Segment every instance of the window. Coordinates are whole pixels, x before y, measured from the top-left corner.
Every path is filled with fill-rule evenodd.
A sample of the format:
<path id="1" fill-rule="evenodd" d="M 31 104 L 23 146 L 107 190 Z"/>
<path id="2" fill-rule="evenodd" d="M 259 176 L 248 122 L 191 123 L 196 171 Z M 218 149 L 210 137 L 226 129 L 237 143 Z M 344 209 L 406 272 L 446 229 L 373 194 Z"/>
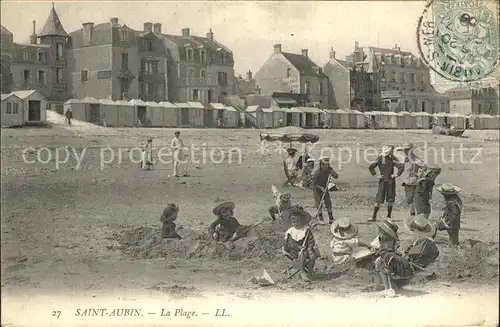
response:
<path id="1" fill-rule="evenodd" d="M 213 90 L 211 89 L 209 89 L 207 93 L 207 99 L 208 103 L 211 103 L 212 102 L 213 94 Z"/>
<path id="2" fill-rule="evenodd" d="M 154 72 L 154 63 L 150 61 L 147 61 L 143 62 L 143 73 L 148 74 L 153 74 Z"/>
<path id="3" fill-rule="evenodd" d="M 192 101 L 198 101 L 198 91 L 197 89 L 193 89 L 192 92 Z"/>
<path id="4" fill-rule="evenodd" d="M 385 81 L 386 76 L 385 75 L 385 71 L 381 71 L 381 77 L 382 81 Z"/>
<path id="5" fill-rule="evenodd" d="M 478 114 L 481 114 L 482 112 L 482 104 L 479 103 L 477 106 L 478 108 Z"/>
<path id="6" fill-rule="evenodd" d="M 206 52 L 205 50 L 200 50 L 200 57 L 201 61 L 206 61 L 207 57 Z"/>
<path id="7" fill-rule="evenodd" d="M 88 80 L 88 70 L 82 70 L 81 73 L 81 81 L 84 82 Z"/>
<path id="8" fill-rule="evenodd" d="M 226 86 L 227 84 L 227 73 L 225 72 L 219 72 L 218 75 L 218 84 L 221 86 Z"/>
<path id="9" fill-rule="evenodd" d="M 391 82 L 396 82 L 396 74 L 397 73 L 393 72 L 391 74 Z"/>
<path id="10" fill-rule="evenodd" d="M 420 111 L 425 112 L 426 110 L 426 102 L 424 101 L 422 101 L 422 105 L 421 109 L 423 109 Z"/>
<path id="11" fill-rule="evenodd" d="M 404 111 L 408 111 L 408 100 L 405 100 L 404 105 Z"/>
<path id="12" fill-rule="evenodd" d="M 56 59 L 58 60 L 62 60 L 63 58 L 63 44 L 61 43 L 57 43 L 56 48 L 57 52 L 56 53 Z"/>
<path id="13" fill-rule="evenodd" d="M 191 49 L 187 49 L 187 60 L 192 61 L 193 61 L 193 50 Z"/>
<path id="14" fill-rule="evenodd" d="M 30 53 L 27 51 L 23 51 L 23 60 L 25 61 L 29 61 L 30 57 Z"/>
<path id="15" fill-rule="evenodd" d="M 411 83 L 416 83 L 416 77 L 414 73 L 411 73 Z"/>
<path id="16" fill-rule="evenodd" d="M 23 79 L 24 83 L 30 83 L 31 81 L 31 77 L 30 70 L 26 69 L 23 72 Z"/>
<path id="17" fill-rule="evenodd" d="M 12 104 L 11 102 L 7 102 L 6 107 L 6 114 L 12 114 Z"/>
<path id="18" fill-rule="evenodd" d="M 46 81 L 46 76 L 45 71 L 38 71 L 37 76 L 37 80 L 38 84 L 40 84 L 45 85 Z"/>
<path id="19" fill-rule="evenodd" d="M 203 78 L 206 78 L 206 70 L 204 69 L 203 68 L 200 72 L 200 76 Z"/>
<path id="20" fill-rule="evenodd" d="M 291 68 L 287 68 L 287 70 L 286 77 L 289 78 L 291 77 Z"/>
<path id="21" fill-rule="evenodd" d="M 12 114 L 18 114 L 19 112 L 19 107 L 18 109 L 19 104 L 17 103 L 12 103 Z"/>
<path id="22" fill-rule="evenodd" d="M 38 51 L 37 54 L 37 61 L 43 63 L 45 60 L 45 53 L 42 51 Z"/>
<path id="23" fill-rule="evenodd" d="M 320 81 L 319 85 L 319 89 L 318 92 L 319 90 L 319 95 L 323 95 L 323 85 Z"/>
<path id="24" fill-rule="evenodd" d="M 122 70 L 128 70 L 128 53 L 123 53 L 121 54 L 122 66 Z"/>
<path id="25" fill-rule="evenodd" d="M 221 64 L 225 64 L 225 53 L 220 53 L 220 58 Z"/>
<path id="26" fill-rule="evenodd" d="M 401 83 L 406 83 L 405 73 L 403 72 L 401 72 L 400 75 Z"/>
<path id="27" fill-rule="evenodd" d="M 122 43 L 128 43 L 128 31 L 126 30 L 121 30 L 120 33 L 120 39 Z"/>
<path id="28" fill-rule="evenodd" d="M 306 81 L 305 86 L 305 93 L 308 94 L 309 94 L 310 90 L 310 82 L 308 81 Z"/>
<path id="29" fill-rule="evenodd" d="M 193 77 L 194 75 L 194 69 L 189 68 L 188 70 L 187 68 L 187 77 Z"/>
<path id="30" fill-rule="evenodd" d="M 56 68 L 56 75 L 57 83 L 63 83 L 63 69 L 61 68 Z"/>
<path id="31" fill-rule="evenodd" d="M 424 76 L 422 73 L 421 78 L 421 84 L 425 84 Z"/>
<path id="32" fill-rule="evenodd" d="M 148 51 L 152 52 L 153 50 L 153 41 L 149 40 L 147 40 L 146 43 L 146 51 Z"/>
<path id="33" fill-rule="evenodd" d="M 147 94 L 150 95 L 154 95 L 156 92 L 156 84 L 152 83 L 148 83 L 146 84 L 147 90 Z"/>

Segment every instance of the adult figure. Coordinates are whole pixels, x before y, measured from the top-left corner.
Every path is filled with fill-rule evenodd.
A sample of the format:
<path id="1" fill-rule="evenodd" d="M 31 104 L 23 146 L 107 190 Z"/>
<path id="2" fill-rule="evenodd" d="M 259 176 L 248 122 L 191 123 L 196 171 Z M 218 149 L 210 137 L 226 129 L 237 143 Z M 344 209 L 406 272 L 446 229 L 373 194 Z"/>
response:
<path id="1" fill-rule="evenodd" d="M 174 138 L 171 142 L 171 147 L 173 151 L 174 163 L 173 172 L 173 176 L 177 177 L 181 176 L 179 170 L 181 163 L 183 166 L 183 176 L 188 178 L 187 167 L 187 161 L 185 153 L 184 154 L 185 149 L 183 140 L 180 137 L 180 132 L 176 131 L 174 134 Z"/>
<path id="2" fill-rule="evenodd" d="M 415 194 L 417 186 L 418 181 L 420 176 L 420 171 L 426 167 L 425 163 L 419 158 L 415 155 L 414 150 L 415 149 L 413 143 L 408 142 L 403 145 L 402 149 L 405 156 L 404 165 L 404 171 L 403 175 L 404 177 L 402 185 L 405 190 L 405 200 L 410 216 L 415 216 Z"/>

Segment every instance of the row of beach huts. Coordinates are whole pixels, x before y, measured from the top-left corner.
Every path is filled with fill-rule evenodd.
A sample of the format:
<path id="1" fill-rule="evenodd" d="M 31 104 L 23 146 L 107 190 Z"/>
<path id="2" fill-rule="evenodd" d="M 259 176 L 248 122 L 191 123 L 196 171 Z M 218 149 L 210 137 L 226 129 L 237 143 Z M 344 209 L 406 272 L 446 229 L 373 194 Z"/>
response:
<path id="1" fill-rule="evenodd" d="M 386 112 L 376 111 L 362 112 L 348 109 L 324 110 L 312 107 L 274 108 L 265 108 L 258 106 L 248 106 L 245 111 L 239 111 L 233 107 L 218 103 L 204 104 L 197 102 L 176 103 L 164 102 L 147 102 L 136 99 L 128 101 L 121 100 L 115 101 L 104 99 L 86 98 L 81 100 L 75 99 L 68 100 L 64 105 L 64 111 L 71 109 L 74 118 L 90 122 L 111 126 L 187 127 L 196 128 L 205 128 L 218 127 L 235 128 L 245 126 L 250 127 L 249 120 L 252 120 L 252 125 L 263 129 L 290 126 L 309 128 L 358 129 L 374 128 L 383 129 L 431 129 L 433 123 L 440 126 L 449 125 L 459 128 L 470 129 L 500 129 L 500 116 L 480 115 L 468 115 L 441 113 L 432 114 L 425 112 Z"/>

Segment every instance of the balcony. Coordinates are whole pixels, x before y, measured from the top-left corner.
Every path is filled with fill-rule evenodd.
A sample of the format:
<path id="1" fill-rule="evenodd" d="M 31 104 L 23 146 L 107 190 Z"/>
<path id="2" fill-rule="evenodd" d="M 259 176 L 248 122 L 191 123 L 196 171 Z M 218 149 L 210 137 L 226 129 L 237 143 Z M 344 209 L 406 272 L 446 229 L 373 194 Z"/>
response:
<path id="1" fill-rule="evenodd" d="M 216 79 L 208 77 L 184 77 L 180 79 L 180 85 L 189 86 L 216 86 L 218 85 Z"/>

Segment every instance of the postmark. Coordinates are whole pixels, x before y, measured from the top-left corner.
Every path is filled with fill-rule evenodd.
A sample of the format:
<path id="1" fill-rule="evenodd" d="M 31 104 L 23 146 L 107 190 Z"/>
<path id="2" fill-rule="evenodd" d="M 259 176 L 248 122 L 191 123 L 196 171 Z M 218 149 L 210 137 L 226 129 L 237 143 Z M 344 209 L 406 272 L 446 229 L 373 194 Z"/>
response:
<path id="1" fill-rule="evenodd" d="M 417 31 L 417 43 L 422 58 L 427 65 L 440 76 L 453 82 L 467 82 L 478 81 L 486 77 L 494 71 L 499 61 L 499 38 L 498 23 L 499 6 L 496 1 L 486 0 L 432 0 L 427 3 L 422 15 L 419 20 Z"/>

